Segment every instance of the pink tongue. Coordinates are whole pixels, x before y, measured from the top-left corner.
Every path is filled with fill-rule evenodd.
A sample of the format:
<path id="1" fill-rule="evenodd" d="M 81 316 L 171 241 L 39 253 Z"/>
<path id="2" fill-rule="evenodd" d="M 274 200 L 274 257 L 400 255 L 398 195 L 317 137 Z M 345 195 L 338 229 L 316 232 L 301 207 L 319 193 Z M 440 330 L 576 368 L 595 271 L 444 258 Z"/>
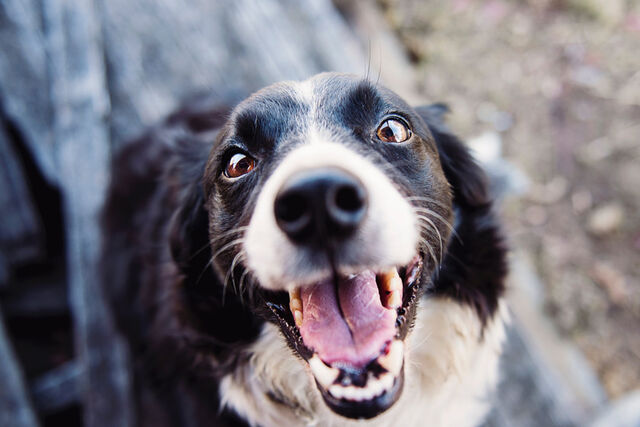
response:
<path id="1" fill-rule="evenodd" d="M 303 307 L 303 320 L 300 330 L 305 345 L 314 350 L 325 363 L 346 365 L 358 368 L 362 367 L 379 355 L 385 343 L 394 338 L 396 314 L 394 310 L 382 306 L 375 275 L 372 271 L 367 270 L 349 279 L 345 278 L 339 281 L 337 296 L 333 281 L 329 279 L 301 289 L 301 296 Z"/>

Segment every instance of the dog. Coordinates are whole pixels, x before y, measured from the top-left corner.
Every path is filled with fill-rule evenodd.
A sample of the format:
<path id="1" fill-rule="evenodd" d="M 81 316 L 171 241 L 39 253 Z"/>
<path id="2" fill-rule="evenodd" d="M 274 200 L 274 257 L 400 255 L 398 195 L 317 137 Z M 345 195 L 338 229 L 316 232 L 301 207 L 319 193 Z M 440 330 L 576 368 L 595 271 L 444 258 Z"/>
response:
<path id="1" fill-rule="evenodd" d="M 507 318 L 503 300 L 506 248 L 483 173 L 466 148 L 442 122 L 447 109 L 443 104 L 412 108 L 396 94 L 382 86 L 353 75 L 324 73 L 304 81 L 278 83 L 258 91 L 233 107 L 205 98 L 189 103 L 121 151 L 113 160 L 112 179 L 103 216 L 104 241 L 102 279 L 118 327 L 132 353 L 138 423 L 149 426 L 262 425 L 474 426 L 481 422 L 490 408 Z"/>

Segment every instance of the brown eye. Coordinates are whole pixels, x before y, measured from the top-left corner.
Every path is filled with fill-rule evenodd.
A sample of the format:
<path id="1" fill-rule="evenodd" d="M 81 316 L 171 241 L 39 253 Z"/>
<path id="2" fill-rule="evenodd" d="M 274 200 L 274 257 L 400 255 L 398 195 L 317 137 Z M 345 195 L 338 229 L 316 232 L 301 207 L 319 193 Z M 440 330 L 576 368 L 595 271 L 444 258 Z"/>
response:
<path id="1" fill-rule="evenodd" d="M 229 160 L 227 164 L 226 168 L 224 172 L 225 176 L 229 178 L 237 178 L 250 172 L 254 169 L 256 163 L 254 159 L 242 153 L 235 153 Z"/>
<path id="2" fill-rule="evenodd" d="M 412 132 L 404 122 L 398 119 L 391 118 L 384 121 L 379 127 L 377 131 L 377 135 L 380 140 L 384 142 L 399 143 L 407 140 L 412 136 Z"/>

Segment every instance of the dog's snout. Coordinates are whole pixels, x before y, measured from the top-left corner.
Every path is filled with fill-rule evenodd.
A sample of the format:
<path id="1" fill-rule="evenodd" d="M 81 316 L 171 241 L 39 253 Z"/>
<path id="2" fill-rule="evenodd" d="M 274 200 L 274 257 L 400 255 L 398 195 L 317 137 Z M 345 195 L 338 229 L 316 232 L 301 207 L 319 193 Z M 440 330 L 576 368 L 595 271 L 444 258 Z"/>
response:
<path id="1" fill-rule="evenodd" d="M 367 207 L 367 194 L 362 184 L 358 179 L 344 171 L 336 169 L 318 169 L 299 173 L 287 180 L 277 195 L 274 206 L 275 216 L 279 227 L 290 239 L 297 243 L 322 243 L 325 239 L 336 240 L 347 237 L 356 230 L 364 218 Z"/>

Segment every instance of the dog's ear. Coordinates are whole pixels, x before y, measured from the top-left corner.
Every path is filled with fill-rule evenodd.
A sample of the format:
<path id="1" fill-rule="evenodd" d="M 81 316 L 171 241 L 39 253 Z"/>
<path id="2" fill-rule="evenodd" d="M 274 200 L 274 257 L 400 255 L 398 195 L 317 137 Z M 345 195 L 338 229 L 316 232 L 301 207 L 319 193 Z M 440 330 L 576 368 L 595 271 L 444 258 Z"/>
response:
<path id="1" fill-rule="evenodd" d="M 498 301 L 504 291 L 504 279 L 507 270 L 506 259 L 506 248 L 488 190 L 486 174 L 475 161 L 467 148 L 444 124 L 443 117 L 448 110 L 445 105 L 437 104 L 416 109 L 431 131 L 436 143 L 444 173 L 454 192 L 454 207 L 456 215 L 455 232 L 450 240 L 444 259 L 438 271 L 433 275 L 434 293 L 446 296 L 474 307 L 484 325 L 492 317 L 498 307 Z"/>
<path id="2" fill-rule="evenodd" d="M 454 189 L 454 203 L 461 207 L 477 207 L 484 206 L 490 203 L 487 178 L 484 172 L 474 159 L 468 149 L 447 127 L 444 122 L 444 116 L 449 110 L 445 104 L 434 104 L 416 108 L 417 112 L 427 125 L 434 137 L 439 153 L 441 165 L 447 179 Z"/>

